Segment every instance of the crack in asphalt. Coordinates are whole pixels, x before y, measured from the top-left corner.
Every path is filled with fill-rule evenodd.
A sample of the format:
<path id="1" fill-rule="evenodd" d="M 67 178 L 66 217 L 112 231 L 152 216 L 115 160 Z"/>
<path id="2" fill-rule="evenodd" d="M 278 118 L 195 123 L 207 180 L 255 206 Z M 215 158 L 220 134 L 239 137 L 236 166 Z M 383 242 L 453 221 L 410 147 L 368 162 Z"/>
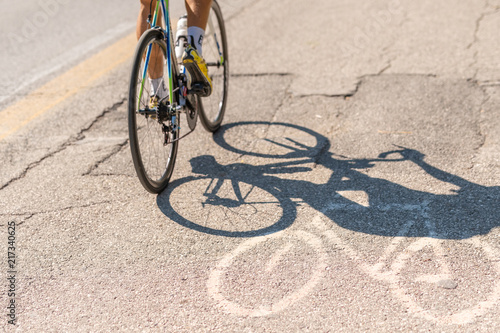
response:
<path id="1" fill-rule="evenodd" d="M 80 132 L 76 134 L 76 139 L 70 140 L 72 139 L 68 140 L 71 141 L 69 145 L 73 144 L 78 141 L 82 140 L 85 138 L 84 133 L 87 132 L 92 129 L 92 127 L 102 119 L 109 113 L 113 111 L 115 111 L 127 101 L 127 98 L 122 98 L 121 100 L 115 103 L 110 107 L 104 110 L 92 121 L 91 121 L 89 125 L 80 130 Z"/>
<path id="2" fill-rule="evenodd" d="M 469 44 L 466 49 L 468 49 L 472 48 L 474 44 L 478 42 L 479 38 L 478 37 L 480 26 L 482 22 L 486 17 L 487 16 L 495 14 L 499 12 L 500 12 L 500 8 L 495 7 L 489 3 L 489 0 L 486 0 L 485 3 L 483 11 L 476 21 L 475 24 L 475 28 L 473 36 L 473 39 Z"/>
<path id="3" fill-rule="evenodd" d="M 43 156 L 36 161 L 31 163 L 17 176 L 12 178 L 0 187 L 0 191 L 11 185 L 13 183 L 26 177 L 29 171 L 35 168 L 39 165 L 44 161 L 56 155 L 75 143 L 85 138 L 84 134 L 88 131 L 101 119 L 107 114 L 119 108 L 128 99 L 124 98 L 117 102 L 110 107 L 104 110 L 92 121 L 88 125 L 84 127 L 77 133 L 69 138 L 69 139 L 54 150 Z"/>
<path id="4" fill-rule="evenodd" d="M 360 76 L 354 88 L 351 92 L 339 94 L 306 94 L 294 95 L 294 97 L 299 98 L 316 97 L 337 98 L 341 98 L 348 99 L 355 96 L 359 90 L 360 86 L 362 85 L 365 78 L 370 77 L 376 77 L 384 75 L 384 72 L 391 67 L 390 63 L 385 66 L 382 70 L 377 73 L 373 74 L 367 74 Z M 415 76 L 430 77 L 434 78 L 438 75 L 431 73 L 426 74 L 412 73 L 397 73 L 393 74 L 388 74 L 394 76 Z"/>
<path id="5" fill-rule="evenodd" d="M 37 161 L 31 163 L 17 176 L 12 178 L 3 185 L 0 187 L 0 191 L 4 189 L 13 183 L 24 178 L 28 173 L 31 170 L 42 163 L 45 160 L 53 156 L 66 149 L 69 145 L 68 140 L 55 150 L 37 160 Z"/>
<path id="6" fill-rule="evenodd" d="M 340 98 L 347 99 L 353 97 L 358 92 L 360 85 L 361 85 L 364 78 L 365 77 L 369 75 L 363 75 L 356 83 L 355 88 L 351 91 L 347 93 L 335 94 L 316 93 L 306 94 L 302 94 L 294 95 L 295 98 L 302 98 L 315 97 L 336 98 Z M 370 76 L 377 76 L 380 74 L 374 74 L 376 75 L 371 75 Z"/>
<path id="7" fill-rule="evenodd" d="M 500 79 L 499 81 L 493 80 L 489 81 L 477 81 L 479 86 L 482 87 L 495 87 L 500 86 Z"/>
<path id="8" fill-rule="evenodd" d="M 353 96 L 354 94 L 355 93 L 339 94 L 331 94 L 321 93 L 318 93 L 314 94 L 304 94 L 296 95 L 293 97 L 300 98 L 316 97 L 333 98 L 337 98 L 348 99 L 348 98 Z"/>
<path id="9" fill-rule="evenodd" d="M 123 141 L 123 142 L 116 145 L 115 146 L 111 152 L 95 163 L 90 167 L 89 167 L 88 171 L 82 174 L 82 176 L 88 176 L 102 164 L 120 152 L 121 152 L 124 147 L 129 143 L 129 139 L 127 137 L 127 139 Z"/>
<path id="10" fill-rule="evenodd" d="M 475 151 L 474 156 L 472 159 L 473 167 L 476 165 L 475 161 L 480 151 L 484 146 L 486 142 L 488 136 L 484 133 L 483 129 L 483 125 L 484 121 L 482 118 L 482 113 L 484 112 L 484 108 L 485 106 L 491 98 L 491 96 L 488 92 L 486 88 L 476 81 L 477 82 L 475 82 L 484 94 L 484 96 L 483 100 L 480 105 L 478 119 L 476 125 L 478 129 L 477 132 L 481 139 L 478 145 L 474 150 Z"/>
<path id="11" fill-rule="evenodd" d="M 474 48 L 474 46 L 478 43 L 479 39 L 479 32 L 481 24 L 486 17 L 500 12 L 500 8 L 497 8 L 490 4 L 488 0 L 486 0 L 483 11 L 480 16 L 476 20 L 475 25 L 475 29 L 473 34 L 473 38 L 466 48 L 466 50 L 470 50 Z M 479 69 L 475 68 L 479 61 L 478 57 L 479 55 L 479 50 L 475 50 L 472 62 L 469 67 L 475 69 L 473 78 L 476 79 Z M 493 8 L 495 9 L 491 10 L 492 6 Z"/>
<path id="12" fill-rule="evenodd" d="M 34 216 L 34 214 L 26 213 L 12 213 L 10 214 L 0 213 L 0 216 L 10 216 L 9 222 L 11 221 L 15 221 L 15 218 L 12 217 L 20 218 L 19 217 L 21 218 L 21 221 L 16 221 L 16 226 L 22 225 L 23 224 L 28 220 Z M 4 227 L 8 225 L 6 224 L 0 224 L 0 227 Z"/>
<path id="13" fill-rule="evenodd" d="M 291 80 L 290 80 L 284 90 L 284 94 L 283 97 L 280 102 L 275 109 L 274 112 L 271 122 L 276 122 L 277 118 L 277 115 L 280 110 L 285 104 L 285 102 L 291 95 L 289 91 L 290 91 L 290 87 L 291 87 L 293 83 L 293 79 Z"/>
<path id="14" fill-rule="evenodd" d="M 241 8 L 231 15 L 227 16 L 229 17 L 224 17 L 224 20 L 226 23 L 231 21 L 249 9 L 254 6 L 258 3 L 262 1 L 260 0 L 254 0 L 256 1 L 251 1 L 248 5 L 244 6 L 241 7 Z M 225 2 L 224 0 L 223 4 L 221 1 L 221 4 L 226 5 L 230 2 L 229 1 Z"/>
<path id="15" fill-rule="evenodd" d="M 21 222 L 16 223 L 16 225 L 22 225 L 30 219 L 37 215 L 68 211 L 73 209 L 86 208 L 97 206 L 105 204 L 112 204 L 113 202 L 109 200 L 98 202 L 84 204 L 80 205 L 72 205 L 56 209 L 40 211 L 15 213 L 0 213 L 0 216 L 7 216 L 24 217 Z"/>
<path id="16" fill-rule="evenodd" d="M 136 177 L 136 175 L 132 175 L 124 173 L 100 173 L 96 174 L 88 174 L 88 176 L 93 177 L 126 177 L 135 179 Z"/>
<path id="17" fill-rule="evenodd" d="M 270 123 L 267 127 L 264 136 L 266 139 L 270 128 L 272 124 L 276 122 L 278 113 L 281 108 L 285 105 L 285 101 L 292 95 L 288 92 L 293 83 L 293 79 L 288 82 L 289 83 L 285 86 L 283 97 L 279 103 L 274 109 Z M 251 77 L 274 76 L 286 77 L 287 76 L 295 76 L 290 73 L 256 73 L 254 74 L 241 74 L 237 76 Z M 243 153 L 234 159 L 235 162 L 239 160 L 247 154 Z M 256 140 L 251 143 L 257 142 L 259 140 Z"/>
<path id="18" fill-rule="evenodd" d="M 381 75 L 385 73 L 386 71 L 392 67 L 392 62 L 398 57 L 396 57 L 392 60 L 388 60 L 388 64 L 377 73 L 377 75 Z"/>
<path id="19" fill-rule="evenodd" d="M 296 76 L 292 73 L 284 72 L 265 72 L 261 73 L 240 73 L 230 74 L 230 77 L 262 77 L 269 76 L 273 77 L 274 76 L 279 77 Z"/>

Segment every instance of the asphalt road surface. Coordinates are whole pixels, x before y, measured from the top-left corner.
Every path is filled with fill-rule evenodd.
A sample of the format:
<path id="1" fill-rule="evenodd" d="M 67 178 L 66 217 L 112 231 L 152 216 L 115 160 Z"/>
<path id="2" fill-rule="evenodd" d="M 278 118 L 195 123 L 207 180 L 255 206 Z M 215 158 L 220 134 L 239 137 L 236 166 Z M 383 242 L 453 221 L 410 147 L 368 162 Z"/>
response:
<path id="1" fill-rule="evenodd" d="M 227 25 L 231 68 L 229 103 L 223 127 L 212 136 L 201 128 L 181 141 L 171 185 L 160 195 L 150 195 L 140 185 L 131 161 L 127 125 L 128 83 L 135 44 L 134 27 L 138 4 L 132 1 L 98 1 L 41 0 L 12 3 L 2 2 L 0 84 L 0 253 L 4 253 L 0 266 L 0 327 L 7 332 L 368 332 L 500 332 L 500 43 L 500 1 L 319 0 L 315 1 L 220 1 Z"/>

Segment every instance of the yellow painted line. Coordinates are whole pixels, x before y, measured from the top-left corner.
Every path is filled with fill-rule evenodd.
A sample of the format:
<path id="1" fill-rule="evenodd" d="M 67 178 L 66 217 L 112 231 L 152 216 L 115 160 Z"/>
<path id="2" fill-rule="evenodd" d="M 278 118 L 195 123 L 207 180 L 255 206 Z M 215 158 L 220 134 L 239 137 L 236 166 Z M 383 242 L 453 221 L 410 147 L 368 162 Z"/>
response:
<path id="1" fill-rule="evenodd" d="M 35 90 L 21 100 L 0 112 L 0 141 L 19 130 L 35 119 L 49 111 L 64 101 L 90 86 L 97 80 L 105 75 L 132 57 L 137 41 L 135 33 L 127 36 L 95 55 L 74 67 L 68 71 L 39 88 Z"/>

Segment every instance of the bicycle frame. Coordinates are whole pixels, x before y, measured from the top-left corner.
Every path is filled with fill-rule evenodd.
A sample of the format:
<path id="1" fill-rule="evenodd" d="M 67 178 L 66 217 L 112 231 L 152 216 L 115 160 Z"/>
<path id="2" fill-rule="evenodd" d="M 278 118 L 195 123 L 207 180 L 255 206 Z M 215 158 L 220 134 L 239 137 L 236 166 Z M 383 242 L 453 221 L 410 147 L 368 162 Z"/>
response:
<path id="1" fill-rule="evenodd" d="M 154 12 L 153 19 L 151 23 L 151 29 L 157 29 L 161 31 L 166 42 L 166 52 L 168 79 L 168 89 L 170 106 L 174 106 L 173 95 L 173 79 L 176 75 L 178 68 L 176 59 L 172 57 L 173 47 L 173 35 L 170 22 L 170 18 L 168 9 L 169 7 L 169 0 L 157 0 Z M 147 77 L 147 71 L 152 50 L 152 45 L 149 45 L 146 56 L 140 91 L 138 100 L 141 101 L 145 81 Z M 160 4 L 161 6 L 161 10 L 165 23 L 165 29 L 159 23 Z M 175 73 L 171 70 L 175 67 Z"/>
<path id="2" fill-rule="evenodd" d="M 179 102 L 180 106 L 174 104 L 174 78 L 178 78 L 180 71 L 179 65 L 176 57 L 173 57 L 174 45 L 173 32 L 170 19 L 169 10 L 169 0 L 157 0 L 152 21 L 150 22 L 150 29 L 156 29 L 160 31 L 164 37 L 166 53 L 168 77 L 168 92 L 170 107 L 171 110 L 178 111 L 184 107 L 186 103 L 186 93 L 181 92 L 179 95 Z M 209 15 L 207 24 L 210 31 L 212 31 L 218 54 L 218 61 L 215 63 L 207 63 L 208 66 L 221 66 L 225 61 L 221 48 L 211 17 Z M 140 91 L 138 100 L 140 101 L 142 96 L 151 54 L 152 50 L 152 45 L 149 45 L 146 56 Z M 160 9 L 165 22 L 165 27 L 161 27 Z"/>

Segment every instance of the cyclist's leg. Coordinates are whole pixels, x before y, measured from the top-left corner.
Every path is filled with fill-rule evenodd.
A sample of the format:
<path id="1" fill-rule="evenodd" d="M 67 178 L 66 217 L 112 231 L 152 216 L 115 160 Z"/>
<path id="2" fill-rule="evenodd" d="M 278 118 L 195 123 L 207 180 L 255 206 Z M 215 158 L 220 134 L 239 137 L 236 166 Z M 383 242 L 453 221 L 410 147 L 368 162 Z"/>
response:
<path id="1" fill-rule="evenodd" d="M 151 6 L 151 10 L 154 10 L 153 4 L 151 4 L 151 0 L 140 0 L 140 9 L 137 21 L 136 29 L 136 33 L 137 39 L 139 39 L 148 27 L 147 19 L 149 14 L 150 14 L 150 4 Z M 153 0 L 153 1 L 155 5 L 156 0 Z"/>
<path id="2" fill-rule="evenodd" d="M 213 89 L 210 97 L 200 98 L 198 102 L 199 118 L 205 129 L 211 132 L 216 131 L 220 126 L 223 120 L 227 100 L 229 73 L 229 68 L 227 44 L 226 33 L 224 22 L 220 8 L 216 1 L 213 0 L 205 33 L 203 52 L 203 57 L 207 65 Z"/>
<path id="3" fill-rule="evenodd" d="M 191 36 L 189 41 L 197 50 L 199 55 L 202 56 L 202 42 L 204 31 L 206 28 L 207 23 L 211 7 L 212 0 L 185 0 L 185 4 L 188 18 L 187 25 L 188 23 L 188 34 Z"/>
<path id="4" fill-rule="evenodd" d="M 208 70 L 205 62 L 202 57 L 202 47 L 205 27 L 206 27 L 212 3 L 212 0 L 185 0 L 186 9 L 188 18 L 188 40 L 190 44 L 186 49 L 183 58 L 183 63 L 189 72 L 193 83 L 193 90 L 201 96 L 209 96 L 212 91 L 212 85 L 211 80 L 208 74 Z"/>
<path id="5" fill-rule="evenodd" d="M 160 49 L 157 45 L 154 45 L 151 51 L 150 62 L 148 68 L 148 76 L 151 81 L 152 90 L 151 93 L 152 97 L 155 96 L 160 99 L 165 98 L 167 94 L 165 84 L 163 78 L 163 61 L 164 59 Z M 149 28 L 147 20 L 149 14 L 153 15 L 156 7 L 156 0 L 140 0 L 140 10 L 137 21 L 136 32 L 137 38 L 139 39 L 145 31 Z M 153 105 L 158 101 L 152 101 Z M 160 15 L 158 19 L 162 19 Z M 161 10 L 159 14 L 161 15 Z"/>
<path id="6" fill-rule="evenodd" d="M 186 9 L 188 14 L 188 26 L 197 26 L 203 29 L 205 29 L 208 20 L 208 16 L 211 8 L 212 0 L 185 0 Z"/>

